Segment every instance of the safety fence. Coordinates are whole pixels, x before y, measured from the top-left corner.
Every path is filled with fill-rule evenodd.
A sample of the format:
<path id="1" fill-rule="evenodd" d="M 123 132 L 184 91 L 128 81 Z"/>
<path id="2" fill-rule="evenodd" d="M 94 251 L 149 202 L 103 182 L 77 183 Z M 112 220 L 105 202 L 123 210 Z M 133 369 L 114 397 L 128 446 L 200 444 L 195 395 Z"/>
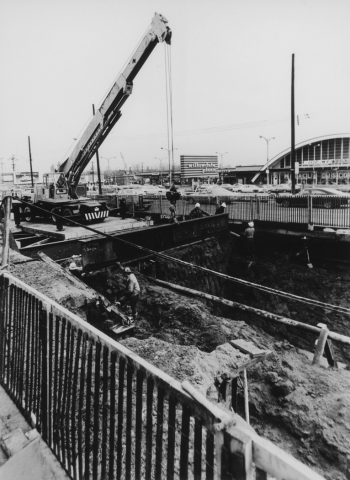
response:
<path id="1" fill-rule="evenodd" d="M 326 227 L 345 228 L 350 228 L 350 210 L 349 197 L 337 196 L 307 196 L 293 197 L 273 195 L 269 196 L 263 195 L 239 195 L 232 197 L 215 197 L 193 196 L 189 198 L 183 197 L 176 202 L 176 213 L 179 217 L 188 215 L 198 201 L 202 210 L 212 215 L 221 202 L 226 202 L 226 211 L 230 219 L 245 222 L 252 220 L 287 223 L 299 223 Z M 169 210 L 170 202 L 163 197 L 143 197 L 149 206 L 148 209 L 150 213 L 159 213 L 165 216 L 169 216 Z"/>
<path id="2" fill-rule="evenodd" d="M 187 382 L 181 384 L 62 307 L 6 272 L 0 276 L 0 382 L 28 421 L 41 432 L 42 436 L 72 479 L 185 479 L 267 479 L 268 474 L 279 480 L 321 480 L 320 476 L 269 442 L 256 435 L 238 416 L 211 403 Z"/>

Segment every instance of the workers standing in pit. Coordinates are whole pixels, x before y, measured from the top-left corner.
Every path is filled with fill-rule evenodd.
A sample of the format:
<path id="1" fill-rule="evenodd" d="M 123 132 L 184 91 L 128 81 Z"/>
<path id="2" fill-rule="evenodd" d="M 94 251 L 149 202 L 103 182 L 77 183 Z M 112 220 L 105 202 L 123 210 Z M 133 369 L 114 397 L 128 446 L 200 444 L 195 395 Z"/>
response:
<path id="1" fill-rule="evenodd" d="M 137 315 L 138 317 L 137 307 L 140 297 L 140 287 L 137 279 L 135 275 L 131 271 L 129 267 L 124 268 L 119 261 L 117 264 L 124 272 L 126 276 L 126 284 L 122 296 L 116 304 L 116 305 L 120 304 L 122 306 L 129 302 L 131 308 L 132 314 L 132 321 L 129 323 L 136 323 Z"/>
<path id="2" fill-rule="evenodd" d="M 254 222 L 249 222 L 248 225 L 244 233 L 246 238 L 246 243 L 247 255 L 250 256 L 254 256 L 255 253 L 254 240 L 255 231 L 254 226 Z"/>
<path id="3" fill-rule="evenodd" d="M 217 208 L 215 212 L 215 215 L 221 214 L 225 213 L 226 203 L 224 202 L 222 202 L 220 206 L 220 207 Z"/>
<path id="4" fill-rule="evenodd" d="M 199 203 L 196 203 L 195 206 L 196 207 L 189 212 L 189 217 L 192 219 L 201 218 L 204 216 L 209 216 L 209 215 L 206 211 L 202 210 Z"/>

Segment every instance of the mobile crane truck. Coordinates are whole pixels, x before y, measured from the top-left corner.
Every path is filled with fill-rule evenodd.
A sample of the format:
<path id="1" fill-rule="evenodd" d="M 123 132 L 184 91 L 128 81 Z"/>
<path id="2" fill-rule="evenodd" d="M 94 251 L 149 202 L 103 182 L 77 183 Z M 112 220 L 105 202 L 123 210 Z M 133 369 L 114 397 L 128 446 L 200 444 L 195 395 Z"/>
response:
<path id="1" fill-rule="evenodd" d="M 161 14 L 155 13 L 152 23 L 125 67 L 118 77 L 78 141 L 73 151 L 56 172 L 43 175 L 43 184 L 35 184 L 34 189 L 34 194 L 30 196 L 25 196 L 19 199 L 22 203 L 21 209 L 23 213 L 22 217 L 27 221 L 31 221 L 36 217 L 50 217 L 55 224 L 55 214 L 87 222 L 102 221 L 109 215 L 109 210 L 105 203 L 94 201 L 77 195 L 77 189 L 80 177 L 86 167 L 113 127 L 122 115 L 120 110 L 126 100 L 132 92 L 133 80 L 136 76 L 157 44 L 161 42 L 165 42 L 170 45 L 172 32 L 167 25 L 168 21 Z"/>

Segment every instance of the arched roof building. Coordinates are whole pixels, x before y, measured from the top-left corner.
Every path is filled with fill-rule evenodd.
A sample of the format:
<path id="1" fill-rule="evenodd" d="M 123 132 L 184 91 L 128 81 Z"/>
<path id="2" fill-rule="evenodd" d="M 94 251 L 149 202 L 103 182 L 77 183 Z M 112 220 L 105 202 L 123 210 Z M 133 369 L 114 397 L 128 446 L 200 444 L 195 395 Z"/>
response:
<path id="1" fill-rule="evenodd" d="M 299 173 L 296 173 L 296 183 L 305 184 L 341 185 L 350 184 L 350 154 L 349 150 L 350 140 L 350 133 L 343 134 L 334 134 L 310 139 L 295 145 L 295 160 L 299 168 Z M 268 180 L 268 184 L 274 184 L 291 183 L 291 150 L 290 148 L 280 153 L 263 166 L 260 171 L 253 180 L 254 181 L 261 177 Z"/>

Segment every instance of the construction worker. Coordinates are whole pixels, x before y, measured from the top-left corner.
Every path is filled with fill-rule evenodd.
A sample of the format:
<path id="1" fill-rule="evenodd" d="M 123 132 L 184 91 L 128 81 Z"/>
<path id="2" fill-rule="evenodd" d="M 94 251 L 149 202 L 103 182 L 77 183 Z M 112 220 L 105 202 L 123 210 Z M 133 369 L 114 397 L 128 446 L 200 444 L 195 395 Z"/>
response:
<path id="1" fill-rule="evenodd" d="M 195 208 L 190 211 L 189 214 L 190 219 L 202 218 L 204 216 L 209 216 L 209 214 L 203 210 L 201 208 L 199 203 L 195 203 Z"/>
<path id="2" fill-rule="evenodd" d="M 170 214 L 169 224 L 170 223 L 174 223 L 179 224 L 178 220 L 176 216 L 176 204 L 171 204 L 169 208 Z"/>
<path id="3" fill-rule="evenodd" d="M 139 301 L 140 297 L 140 287 L 136 277 L 132 272 L 129 267 L 123 267 L 119 261 L 117 264 L 123 271 L 126 276 L 126 285 L 124 290 L 122 296 L 116 304 L 124 305 L 129 302 L 131 308 L 132 314 L 132 319 L 130 319 L 129 325 L 136 322 L 137 316 L 138 314 L 137 309 L 137 305 Z"/>
<path id="4" fill-rule="evenodd" d="M 247 227 L 244 233 L 246 240 L 247 255 L 250 256 L 254 256 L 255 252 L 254 245 L 254 234 L 255 236 L 254 221 L 253 223 L 252 221 L 248 223 L 248 229 Z"/>
<path id="5" fill-rule="evenodd" d="M 222 202 L 220 206 L 220 207 L 217 208 L 215 212 L 215 215 L 221 214 L 225 213 L 226 203 L 224 202 Z"/>

